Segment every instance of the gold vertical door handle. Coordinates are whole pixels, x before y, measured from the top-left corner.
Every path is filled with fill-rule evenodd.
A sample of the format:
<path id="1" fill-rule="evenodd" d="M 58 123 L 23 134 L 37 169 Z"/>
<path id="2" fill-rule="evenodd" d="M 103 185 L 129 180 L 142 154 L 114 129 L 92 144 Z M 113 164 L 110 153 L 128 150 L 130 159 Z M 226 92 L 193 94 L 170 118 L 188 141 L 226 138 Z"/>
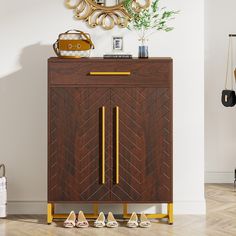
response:
<path id="1" fill-rule="evenodd" d="M 102 109 L 102 184 L 105 184 L 105 106 L 103 106 Z"/>
<path id="2" fill-rule="evenodd" d="M 116 184 L 119 184 L 119 108 L 117 105 L 115 109 L 116 111 Z"/>

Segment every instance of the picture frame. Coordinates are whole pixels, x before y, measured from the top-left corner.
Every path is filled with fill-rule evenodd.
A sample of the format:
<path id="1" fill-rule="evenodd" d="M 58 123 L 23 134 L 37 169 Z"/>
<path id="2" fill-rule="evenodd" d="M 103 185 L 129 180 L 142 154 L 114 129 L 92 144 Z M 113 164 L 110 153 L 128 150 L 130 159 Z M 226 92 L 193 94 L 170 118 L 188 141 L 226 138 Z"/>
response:
<path id="1" fill-rule="evenodd" d="M 113 36 L 112 39 L 112 50 L 118 52 L 122 52 L 124 50 L 124 46 L 123 37 L 121 36 Z"/>

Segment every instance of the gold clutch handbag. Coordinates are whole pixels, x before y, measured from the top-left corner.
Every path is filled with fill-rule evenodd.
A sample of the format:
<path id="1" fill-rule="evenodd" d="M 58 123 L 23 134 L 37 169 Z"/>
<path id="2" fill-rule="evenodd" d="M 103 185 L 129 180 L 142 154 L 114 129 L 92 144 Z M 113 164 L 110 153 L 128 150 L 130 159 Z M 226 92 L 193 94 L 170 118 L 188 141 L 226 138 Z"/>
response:
<path id="1" fill-rule="evenodd" d="M 91 52 L 91 49 L 94 49 L 94 45 L 92 42 L 89 34 L 78 30 L 70 30 L 66 32 L 59 35 L 57 40 L 53 45 L 54 50 L 56 54 L 58 57 L 67 58 L 74 58 L 89 57 Z"/>

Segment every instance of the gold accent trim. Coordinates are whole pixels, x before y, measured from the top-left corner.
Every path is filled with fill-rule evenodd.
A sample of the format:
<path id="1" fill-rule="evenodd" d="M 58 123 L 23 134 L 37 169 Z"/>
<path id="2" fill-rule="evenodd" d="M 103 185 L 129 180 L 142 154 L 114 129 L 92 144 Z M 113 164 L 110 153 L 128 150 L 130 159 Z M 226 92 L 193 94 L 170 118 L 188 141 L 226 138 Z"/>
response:
<path id="1" fill-rule="evenodd" d="M 93 209 L 94 215 L 97 215 L 98 217 L 99 213 L 99 205 L 97 204 L 93 204 Z"/>
<path id="2" fill-rule="evenodd" d="M 119 108 L 120 107 L 116 106 L 116 184 L 119 184 Z"/>
<path id="3" fill-rule="evenodd" d="M 144 214 L 146 215 L 148 219 L 163 219 L 168 218 L 168 214 Z M 130 213 L 128 213 L 124 215 L 123 216 L 124 219 L 129 219 L 130 218 L 132 214 Z M 141 214 L 137 214 L 138 216 L 139 218 Z"/>
<path id="4" fill-rule="evenodd" d="M 47 205 L 47 223 L 50 224 L 52 223 L 53 219 L 53 204 L 49 203 Z"/>
<path id="5" fill-rule="evenodd" d="M 121 76 L 127 76 L 131 75 L 131 72 L 89 72 L 89 75 L 94 76 L 110 76 L 108 75 L 112 76 L 110 75 Z"/>
<path id="6" fill-rule="evenodd" d="M 173 203 L 168 203 L 167 206 L 167 214 L 146 214 L 146 216 L 150 219 L 164 219 L 164 218 L 168 219 L 168 223 L 172 225 L 174 221 L 173 216 Z M 68 214 L 54 214 L 54 210 L 55 204 L 53 203 L 48 203 L 47 206 L 47 223 L 50 224 L 51 224 L 54 219 L 66 219 L 68 216 Z M 95 219 L 98 217 L 99 213 L 99 204 L 93 204 L 93 213 L 89 213 L 85 214 L 85 217 L 89 219 Z M 123 218 L 125 218 L 126 219 L 131 217 L 131 214 L 128 213 L 128 204 L 126 203 L 124 204 L 123 205 Z M 140 214 L 137 215 L 140 216 Z"/>
<path id="7" fill-rule="evenodd" d="M 53 217 L 53 219 L 66 219 L 68 216 L 68 214 L 54 214 Z M 86 213 L 88 214 L 84 214 L 87 219 L 95 219 L 99 216 L 92 213 Z"/>
<path id="8" fill-rule="evenodd" d="M 169 203 L 167 207 L 168 217 L 168 222 L 169 224 L 173 224 L 174 220 L 173 215 L 173 203 Z"/>
<path id="9" fill-rule="evenodd" d="M 123 204 L 123 218 L 126 218 L 125 216 L 127 216 L 128 215 L 128 204 Z M 127 218 L 129 218 L 127 217 Z"/>
<path id="10" fill-rule="evenodd" d="M 105 106 L 103 106 L 102 109 L 102 184 L 105 184 Z"/>
<path id="11" fill-rule="evenodd" d="M 130 16 L 122 3 L 115 6 L 102 6 L 98 4 L 92 0 L 76 0 L 76 2 L 72 0 L 65 0 L 65 6 L 69 9 L 74 10 L 74 17 L 79 20 L 85 20 L 89 25 L 91 27 L 101 26 L 103 28 L 107 30 L 111 29 L 116 25 L 122 28 L 126 28 L 131 17 Z M 140 12 L 141 10 L 146 8 L 150 6 L 151 0 L 145 0 L 144 4 L 139 3 L 139 0 L 133 0 L 132 7 L 136 12 Z"/>
<path id="12" fill-rule="evenodd" d="M 54 214 L 54 210 L 55 204 L 53 203 L 48 203 L 47 206 L 47 223 L 50 224 L 51 224 L 54 219 L 66 219 L 68 216 L 68 214 Z M 96 219 L 98 217 L 99 213 L 98 204 L 93 204 L 93 213 L 89 213 L 85 214 L 85 217 L 89 219 Z"/>
<path id="13" fill-rule="evenodd" d="M 81 40 L 61 40 L 61 38 L 58 42 L 58 47 L 59 51 L 79 51 L 77 50 L 82 51 L 90 50 L 91 49 L 91 45 L 90 42 L 83 40 L 79 39 Z"/>

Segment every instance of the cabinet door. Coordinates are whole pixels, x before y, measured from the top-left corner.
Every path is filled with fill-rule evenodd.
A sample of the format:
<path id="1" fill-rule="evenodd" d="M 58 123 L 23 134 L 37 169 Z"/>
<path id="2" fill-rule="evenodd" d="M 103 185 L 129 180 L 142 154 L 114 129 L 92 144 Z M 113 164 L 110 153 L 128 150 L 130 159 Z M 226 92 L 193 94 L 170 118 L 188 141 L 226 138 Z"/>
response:
<path id="1" fill-rule="evenodd" d="M 111 108 L 119 107 L 119 172 L 119 184 L 116 183 L 116 175 L 113 176 L 113 182 L 111 190 L 111 197 L 113 201 L 138 202 L 168 202 L 172 201 L 172 107 L 171 90 L 167 88 L 115 88 L 111 90 Z M 116 173 L 116 110 L 113 110 L 113 137 L 112 164 L 113 172 Z"/>
<path id="2" fill-rule="evenodd" d="M 110 157 L 110 116 L 110 88 L 93 88 L 51 87 L 49 93 L 49 138 L 48 145 L 49 149 L 48 166 L 48 201 L 102 201 L 110 199 L 110 185 L 111 181 L 110 176 L 111 173 L 109 155 Z M 105 140 L 106 144 L 105 153 L 105 183 L 102 184 L 102 121 L 102 114 L 101 109 L 105 105 Z"/>

